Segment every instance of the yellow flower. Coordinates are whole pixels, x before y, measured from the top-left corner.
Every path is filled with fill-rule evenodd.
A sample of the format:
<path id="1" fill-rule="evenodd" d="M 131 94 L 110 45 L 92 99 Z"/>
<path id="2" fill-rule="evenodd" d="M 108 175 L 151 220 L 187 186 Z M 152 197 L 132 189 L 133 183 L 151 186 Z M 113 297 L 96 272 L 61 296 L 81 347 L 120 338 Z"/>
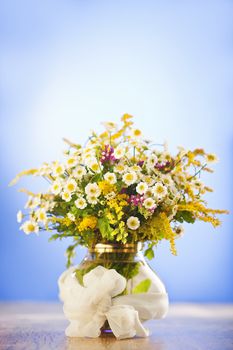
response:
<path id="1" fill-rule="evenodd" d="M 128 114 L 124 114 L 121 118 L 121 121 L 125 122 L 128 121 L 128 120 L 133 118 L 134 117 Z"/>
<path id="2" fill-rule="evenodd" d="M 210 153 L 212 154 L 207 154 L 205 157 L 207 162 L 210 163 L 214 163 L 218 162 L 218 157 L 214 154 Z"/>
<path id="3" fill-rule="evenodd" d="M 139 129 L 133 129 L 132 131 L 132 135 L 137 138 L 138 136 L 139 138 L 142 134 L 142 133 Z"/>
<path id="4" fill-rule="evenodd" d="M 92 229 L 92 230 L 96 227 L 97 223 L 97 218 L 94 216 L 87 216 L 83 218 L 81 222 L 80 222 L 78 226 L 78 230 L 82 232 L 88 229 Z"/>
<path id="5" fill-rule="evenodd" d="M 108 181 L 104 180 L 102 181 L 101 181 L 98 183 L 99 187 L 104 195 L 105 195 L 112 192 L 116 192 L 116 188 L 112 183 L 111 185 Z"/>

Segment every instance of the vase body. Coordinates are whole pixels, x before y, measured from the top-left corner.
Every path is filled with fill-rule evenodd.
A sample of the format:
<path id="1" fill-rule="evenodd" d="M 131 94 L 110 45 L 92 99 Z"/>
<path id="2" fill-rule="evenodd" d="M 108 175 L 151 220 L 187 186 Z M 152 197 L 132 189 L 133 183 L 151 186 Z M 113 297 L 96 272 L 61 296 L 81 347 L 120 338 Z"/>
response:
<path id="1" fill-rule="evenodd" d="M 151 293 L 167 295 L 165 287 L 158 275 L 153 271 L 145 260 L 141 251 L 141 243 L 133 244 L 126 244 L 124 245 L 116 243 L 104 244 L 101 243 L 96 245 L 88 250 L 86 255 L 81 263 L 76 267 L 76 276 L 81 284 L 84 275 L 96 267 L 100 265 L 108 269 L 114 269 L 126 279 L 126 288 L 120 295 L 130 295 L 142 293 Z M 102 333 L 111 332 L 107 320 L 102 328 Z M 167 299 L 167 305 L 165 309 L 164 308 L 160 310 L 160 315 L 156 318 L 160 318 L 164 317 L 167 311 L 168 303 Z"/>

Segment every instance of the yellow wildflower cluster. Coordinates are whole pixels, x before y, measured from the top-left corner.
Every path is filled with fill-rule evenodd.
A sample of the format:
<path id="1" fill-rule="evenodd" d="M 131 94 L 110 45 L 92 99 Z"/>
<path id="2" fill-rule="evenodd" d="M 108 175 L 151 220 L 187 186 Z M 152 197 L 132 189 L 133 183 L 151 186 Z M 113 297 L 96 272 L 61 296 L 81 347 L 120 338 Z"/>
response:
<path id="1" fill-rule="evenodd" d="M 88 229 L 92 229 L 91 230 L 95 229 L 97 225 L 97 221 L 98 221 L 96 217 L 94 216 L 88 216 L 84 217 L 80 223 L 79 222 L 78 229 L 81 233 L 82 232 Z"/>
<path id="2" fill-rule="evenodd" d="M 169 241 L 170 243 L 170 249 L 173 255 L 177 255 L 177 253 L 175 245 L 175 239 L 176 235 L 174 231 L 173 231 L 171 227 L 170 222 L 165 212 L 162 212 L 155 216 L 154 216 L 150 219 L 140 228 L 139 232 L 139 236 L 142 235 L 140 236 L 151 237 L 148 239 L 152 241 L 157 244 L 160 240 L 165 239 Z"/>
<path id="3" fill-rule="evenodd" d="M 213 216 L 216 214 L 228 214 L 228 211 L 224 210 L 216 209 L 212 209 L 205 207 L 202 203 L 198 202 L 189 202 L 185 204 L 179 204 L 178 206 L 178 210 L 183 211 L 187 211 L 192 212 L 195 217 L 200 220 L 205 222 L 209 222 L 215 227 L 219 226 L 222 222 L 217 218 Z"/>
<path id="4" fill-rule="evenodd" d="M 124 214 L 123 207 L 127 206 L 128 204 L 127 200 L 125 200 L 129 197 L 125 194 L 118 194 L 113 198 L 107 201 L 107 206 L 111 209 L 113 209 L 116 215 L 117 222 L 118 220 L 119 222 L 122 218 Z"/>

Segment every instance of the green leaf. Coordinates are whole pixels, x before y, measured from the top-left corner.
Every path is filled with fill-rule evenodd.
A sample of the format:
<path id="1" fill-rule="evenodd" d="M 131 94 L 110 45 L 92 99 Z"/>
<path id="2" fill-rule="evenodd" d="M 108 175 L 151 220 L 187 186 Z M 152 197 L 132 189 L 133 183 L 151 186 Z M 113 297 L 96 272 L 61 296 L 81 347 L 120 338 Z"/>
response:
<path id="1" fill-rule="evenodd" d="M 195 217 L 194 217 L 192 212 L 188 211 L 178 211 L 175 217 L 173 218 L 179 222 L 183 223 L 184 221 L 188 223 L 194 223 L 195 221 Z"/>
<path id="2" fill-rule="evenodd" d="M 98 219 L 98 227 L 103 238 L 111 239 L 113 234 L 113 229 L 110 225 L 108 219 L 105 217 L 103 217 Z"/>
<path id="3" fill-rule="evenodd" d="M 148 259 L 150 260 L 154 258 L 154 252 L 152 247 L 150 247 L 146 249 L 144 253 L 144 256 Z"/>
<path id="4" fill-rule="evenodd" d="M 78 281 L 81 286 L 85 286 L 83 284 L 83 277 L 84 275 L 82 270 L 78 269 L 75 271 L 75 277 L 76 277 Z"/>
<path id="5" fill-rule="evenodd" d="M 132 293 L 133 294 L 146 293 L 149 289 L 151 285 L 151 281 L 148 277 L 148 279 L 146 279 L 140 282 L 137 286 L 133 288 Z"/>

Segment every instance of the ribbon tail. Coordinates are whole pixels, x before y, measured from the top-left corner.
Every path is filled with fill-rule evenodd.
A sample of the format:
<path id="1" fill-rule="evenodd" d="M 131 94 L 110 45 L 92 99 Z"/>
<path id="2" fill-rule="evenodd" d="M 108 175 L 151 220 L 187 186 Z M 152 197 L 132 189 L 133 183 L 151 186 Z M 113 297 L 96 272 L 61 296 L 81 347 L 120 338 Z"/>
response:
<path id="1" fill-rule="evenodd" d="M 116 305 L 111 307 L 107 313 L 105 314 L 107 318 L 108 322 L 113 333 L 117 339 L 122 339 L 131 338 L 135 336 L 146 337 L 149 335 L 149 331 L 144 327 L 140 321 L 138 313 L 132 306 L 126 305 Z"/>

